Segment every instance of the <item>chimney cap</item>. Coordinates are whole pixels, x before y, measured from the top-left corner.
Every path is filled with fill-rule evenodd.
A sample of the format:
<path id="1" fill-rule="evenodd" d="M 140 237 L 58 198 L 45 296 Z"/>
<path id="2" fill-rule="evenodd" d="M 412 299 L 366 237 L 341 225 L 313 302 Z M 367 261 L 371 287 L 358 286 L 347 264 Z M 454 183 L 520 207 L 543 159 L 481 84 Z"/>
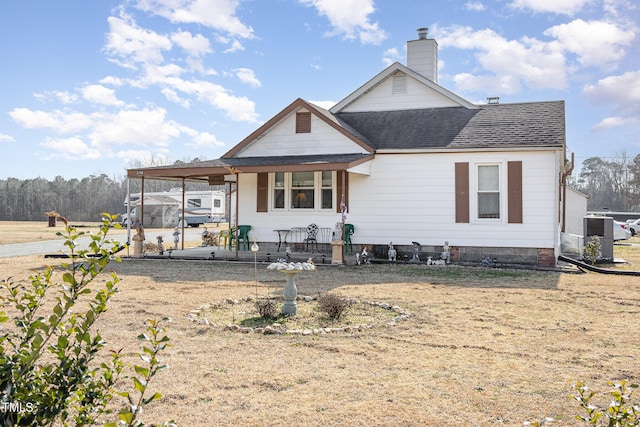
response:
<path id="1" fill-rule="evenodd" d="M 417 30 L 419 39 L 425 39 L 427 38 L 428 28 L 426 27 L 422 27 Z"/>
<path id="2" fill-rule="evenodd" d="M 499 97 L 487 97 L 487 104 L 499 104 Z"/>

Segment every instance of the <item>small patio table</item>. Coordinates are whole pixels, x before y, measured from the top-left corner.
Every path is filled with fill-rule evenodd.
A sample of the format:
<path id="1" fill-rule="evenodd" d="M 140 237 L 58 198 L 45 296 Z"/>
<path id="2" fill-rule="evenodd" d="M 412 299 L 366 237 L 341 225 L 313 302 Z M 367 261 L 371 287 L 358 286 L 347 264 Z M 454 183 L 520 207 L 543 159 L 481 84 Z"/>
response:
<path id="1" fill-rule="evenodd" d="M 291 230 L 289 229 L 275 229 L 277 230 L 273 230 L 278 233 L 278 246 L 277 250 L 279 253 L 281 246 L 281 244 L 284 243 L 286 248 L 287 242 L 287 237 Z"/>

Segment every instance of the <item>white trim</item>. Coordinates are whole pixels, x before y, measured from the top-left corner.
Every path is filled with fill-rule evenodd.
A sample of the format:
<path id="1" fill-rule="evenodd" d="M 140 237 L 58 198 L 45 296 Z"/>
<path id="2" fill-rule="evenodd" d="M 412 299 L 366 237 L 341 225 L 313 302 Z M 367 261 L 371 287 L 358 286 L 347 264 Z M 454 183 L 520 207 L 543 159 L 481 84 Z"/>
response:
<path id="1" fill-rule="evenodd" d="M 508 201 L 507 184 L 507 161 L 504 159 L 487 159 L 482 161 L 474 162 L 470 163 L 471 169 L 469 175 L 469 193 L 470 201 L 469 206 L 470 212 L 470 223 L 480 225 L 490 225 L 507 224 Z M 479 218 L 478 207 L 478 168 L 481 166 L 498 166 L 499 188 L 499 218 Z"/>
<path id="2" fill-rule="evenodd" d="M 314 184 L 313 188 L 314 194 L 314 208 L 291 208 L 292 172 L 277 172 L 284 174 L 284 208 L 276 208 L 273 206 L 275 199 L 274 195 L 275 187 L 275 176 L 276 172 L 269 173 L 268 186 L 268 212 L 335 212 L 335 197 L 337 190 L 337 176 L 335 171 L 329 171 L 332 175 L 332 184 L 331 189 L 332 193 L 331 202 L 332 206 L 329 208 L 322 208 L 322 175 L 323 171 L 313 171 L 314 175 Z"/>
<path id="3" fill-rule="evenodd" d="M 537 145 L 533 146 L 503 147 L 490 147 L 486 148 L 482 147 L 478 147 L 444 148 L 431 148 L 409 149 L 380 149 L 376 150 L 376 154 L 399 154 L 444 153 L 462 153 L 469 154 L 477 152 L 515 152 L 538 151 L 564 151 L 564 147 L 557 145 L 550 145 L 544 146 Z"/>
<path id="4" fill-rule="evenodd" d="M 404 73 L 443 96 L 460 105 L 469 109 L 479 109 L 479 107 L 430 80 L 424 76 L 397 62 L 395 62 L 367 82 L 335 105 L 329 110 L 332 114 L 336 114 L 379 85 L 399 70 Z"/>

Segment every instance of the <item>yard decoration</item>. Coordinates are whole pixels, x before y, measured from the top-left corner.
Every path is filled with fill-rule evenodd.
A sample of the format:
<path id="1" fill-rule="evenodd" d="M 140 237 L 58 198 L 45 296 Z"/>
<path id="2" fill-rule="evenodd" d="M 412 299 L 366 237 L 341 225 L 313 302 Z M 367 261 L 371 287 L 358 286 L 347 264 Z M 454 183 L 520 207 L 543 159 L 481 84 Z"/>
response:
<path id="1" fill-rule="evenodd" d="M 284 303 L 282 309 L 282 313 L 286 315 L 295 316 L 297 313 L 297 304 L 296 300 L 297 296 L 297 289 L 295 279 L 298 274 L 303 271 L 310 271 L 317 270 L 311 258 L 305 262 L 287 262 L 283 259 L 271 264 L 266 268 L 269 270 L 276 270 L 281 272 L 287 276 L 287 280 L 284 291 Z"/>

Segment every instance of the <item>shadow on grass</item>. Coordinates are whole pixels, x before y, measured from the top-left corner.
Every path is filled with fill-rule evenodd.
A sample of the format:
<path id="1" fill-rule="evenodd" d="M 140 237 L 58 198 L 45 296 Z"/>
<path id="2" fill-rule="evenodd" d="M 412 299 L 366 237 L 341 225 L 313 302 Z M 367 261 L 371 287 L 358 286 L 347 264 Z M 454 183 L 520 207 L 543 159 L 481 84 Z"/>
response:
<path id="1" fill-rule="evenodd" d="M 327 291 L 344 286 L 404 283 L 416 283 L 457 287 L 490 288 L 518 288 L 556 290 L 561 272 L 458 266 L 432 266 L 399 264 L 397 265 L 339 266 L 319 265 L 316 271 L 303 273 L 297 276 L 296 281 L 299 294 L 314 294 Z M 221 263 L 208 261 L 158 260 L 126 260 L 120 263 L 112 263 L 111 268 L 119 274 L 149 277 L 159 283 L 233 281 L 251 285 L 257 281 L 263 284 L 284 285 L 286 280 L 283 274 L 277 271 L 267 270 L 268 263 Z"/>

